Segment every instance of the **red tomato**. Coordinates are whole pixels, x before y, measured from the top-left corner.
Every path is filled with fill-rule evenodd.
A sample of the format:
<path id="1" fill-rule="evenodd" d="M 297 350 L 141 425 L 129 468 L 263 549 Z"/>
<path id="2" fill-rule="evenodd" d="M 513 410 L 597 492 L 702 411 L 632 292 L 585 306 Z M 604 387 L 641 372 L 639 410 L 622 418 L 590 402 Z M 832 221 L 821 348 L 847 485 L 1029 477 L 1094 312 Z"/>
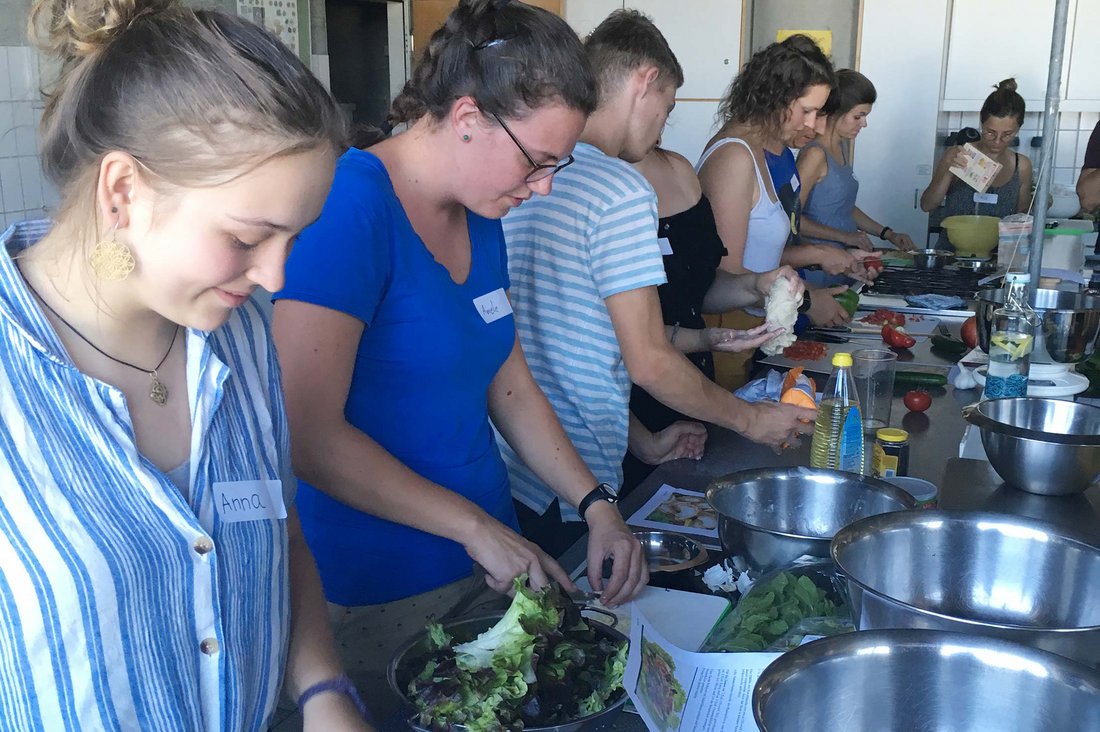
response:
<path id="1" fill-rule="evenodd" d="M 877 257 L 868 257 L 863 260 L 863 264 L 866 269 L 873 269 L 882 270 L 884 267 L 882 260 Z"/>
<path id="2" fill-rule="evenodd" d="M 931 397 L 927 392 L 920 390 L 911 390 L 906 393 L 903 400 L 905 406 L 912 412 L 923 412 L 928 409 L 932 401 Z"/>
<path id="3" fill-rule="evenodd" d="M 976 320 L 976 316 L 970 316 L 964 323 L 961 328 L 961 339 L 965 342 L 968 347 L 973 348 L 977 347 L 978 343 L 978 338 Z"/>
<path id="4" fill-rule="evenodd" d="M 888 323 L 882 326 L 881 332 L 881 336 L 885 344 L 893 348 L 906 349 L 910 348 L 916 344 L 916 340 L 907 334 L 903 328 L 894 326 Z"/>

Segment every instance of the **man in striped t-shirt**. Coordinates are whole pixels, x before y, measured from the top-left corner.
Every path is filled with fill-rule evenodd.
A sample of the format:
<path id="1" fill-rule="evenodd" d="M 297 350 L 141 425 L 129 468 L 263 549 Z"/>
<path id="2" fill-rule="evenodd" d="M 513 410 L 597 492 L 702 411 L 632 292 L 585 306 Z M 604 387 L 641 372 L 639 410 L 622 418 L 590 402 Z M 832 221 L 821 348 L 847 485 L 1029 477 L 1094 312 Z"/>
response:
<path id="1" fill-rule="evenodd" d="M 585 41 L 600 86 L 600 106 L 589 119 L 574 154 L 576 163 L 555 174 L 552 194 L 528 201 L 504 218 L 513 306 L 521 342 L 532 371 L 578 450 L 598 479 L 616 487 L 621 483 L 621 464 L 628 448 L 630 384 L 632 380 L 668 406 L 696 418 L 737 430 L 751 439 L 777 447 L 812 431 L 813 410 L 771 403 L 746 404 L 709 380 L 666 340 L 656 286 L 666 281 L 657 233 L 656 197 L 647 180 L 628 163 L 639 161 L 657 144 L 684 73 L 660 31 L 642 13 L 616 10 Z M 560 521 L 578 522 L 582 517 L 574 506 L 558 505 L 555 494 L 532 473 L 503 439 L 498 441 L 508 467 L 523 534 L 557 556 L 583 532 L 582 523 L 563 528 Z M 778 272 L 745 276 L 746 305 L 760 298 L 777 276 Z M 663 435 L 674 444 L 676 431 Z"/>

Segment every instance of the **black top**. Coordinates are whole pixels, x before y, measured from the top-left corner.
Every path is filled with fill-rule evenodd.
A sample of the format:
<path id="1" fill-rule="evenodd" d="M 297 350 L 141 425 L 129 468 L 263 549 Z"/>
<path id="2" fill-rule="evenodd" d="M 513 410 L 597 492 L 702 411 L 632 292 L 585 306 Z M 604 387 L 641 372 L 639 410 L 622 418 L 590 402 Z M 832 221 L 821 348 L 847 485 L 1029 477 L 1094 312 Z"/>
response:
<path id="1" fill-rule="evenodd" d="M 658 288 L 664 323 L 670 326 L 677 325 L 686 329 L 700 329 L 705 327 L 702 315 L 702 305 L 705 294 L 714 281 L 721 260 L 727 253 L 718 233 L 712 209 L 707 198 L 703 196 L 694 206 L 682 212 L 658 220 L 658 237 L 667 239 L 673 253 L 663 257 L 667 283 Z M 659 402 L 642 389 L 634 385 L 631 395 L 630 408 L 649 431 L 661 430 L 685 416 Z M 714 379 L 713 359 L 710 352 L 685 354 L 709 379 Z"/>

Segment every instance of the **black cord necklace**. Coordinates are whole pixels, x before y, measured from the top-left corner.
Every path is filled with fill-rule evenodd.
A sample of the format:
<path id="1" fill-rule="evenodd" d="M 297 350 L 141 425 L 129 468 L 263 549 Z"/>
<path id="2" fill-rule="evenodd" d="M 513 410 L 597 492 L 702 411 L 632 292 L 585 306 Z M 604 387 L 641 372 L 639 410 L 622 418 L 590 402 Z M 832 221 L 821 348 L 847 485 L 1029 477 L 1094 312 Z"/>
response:
<path id="1" fill-rule="evenodd" d="M 50 306 L 24 277 L 24 281 L 28 288 L 43 306 L 73 333 L 101 355 L 115 362 L 147 374 L 151 377 L 152 381 L 149 397 L 153 402 L 163 407 L 166 403 L 169 393 L 167 387 L 158 379 L 158 371 L 163 365 L 172 351 L 180 328 L 177 323 L 167 351 L 155 368 L 149 370 L 110 355 L 101 349 L 81 333 Z"/>

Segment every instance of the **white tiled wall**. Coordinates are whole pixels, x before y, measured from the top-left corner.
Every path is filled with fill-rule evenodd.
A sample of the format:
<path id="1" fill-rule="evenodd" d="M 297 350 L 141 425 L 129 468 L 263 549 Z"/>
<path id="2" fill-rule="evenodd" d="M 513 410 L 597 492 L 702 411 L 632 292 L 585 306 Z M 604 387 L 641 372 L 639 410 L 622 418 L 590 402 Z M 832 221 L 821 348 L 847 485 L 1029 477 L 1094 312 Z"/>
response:
<path id="1" fill-rule="evenodd" d="M 35 50 L 28 46 L 0 46 L 0 230 L 15 221 L 42 216 L 49 213 L 57 203 L 57 191 L 43 178 L 38 157 L 37 130 L 42 108 L 39 78 L 39 61 Z"/>
<path id="2" fill-rule="evenodd" d="M 1089 138 L 1100 117 L 1099 112 L 1060 112 L 1059 117 L 1053 167 L 1052 182 L 1072 187 L 1076 184 Z M 1019 136 L 1020 143 L 1016 150 L 1031 157 L 1037 173 L 1039 162 L 1039 148 L 1031 148 L 1032 138 L 1041 135 L 1041 114 L 1037 112 L 1027 112 Z M 979 128 L 979 116 L 977 112 L 946 112 L 940 114 L 940 143 L 944 136 L 965 126 Z"/>

